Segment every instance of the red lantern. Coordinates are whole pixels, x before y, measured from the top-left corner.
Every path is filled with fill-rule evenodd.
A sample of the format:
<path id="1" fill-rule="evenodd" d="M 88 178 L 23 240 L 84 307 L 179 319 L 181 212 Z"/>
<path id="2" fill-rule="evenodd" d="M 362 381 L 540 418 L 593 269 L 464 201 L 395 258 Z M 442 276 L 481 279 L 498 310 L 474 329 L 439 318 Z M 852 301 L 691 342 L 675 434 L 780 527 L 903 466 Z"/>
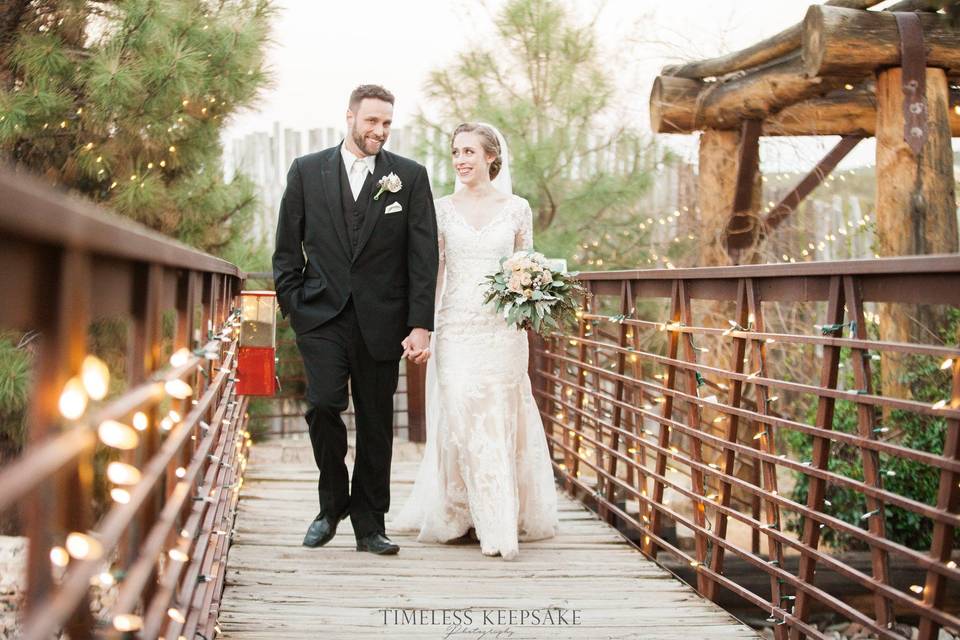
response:
<path id="1" fill-rule="evenodd" d="M 238 381 L 237 392 L 242 395 L 273 396 L 276 390 L 276 295 L 274 291 L 242 291 L 240 295 L 241 307 L 241 324 L 239 342 L 239 356 L 237 368 Z"/>

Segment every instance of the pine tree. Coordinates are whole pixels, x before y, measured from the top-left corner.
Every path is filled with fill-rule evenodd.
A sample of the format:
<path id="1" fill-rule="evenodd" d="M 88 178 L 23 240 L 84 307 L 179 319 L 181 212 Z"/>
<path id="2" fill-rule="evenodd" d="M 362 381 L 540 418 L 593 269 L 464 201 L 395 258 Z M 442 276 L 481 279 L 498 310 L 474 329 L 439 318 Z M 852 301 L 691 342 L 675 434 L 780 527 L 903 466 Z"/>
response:
<path id="1" fill-rule="evenodd" d="M 269 0 L 128 0 L 95 2 L 84 0 L 9 1 L 0 12 L 0 152 L 6 160 L 44 176 L 48 181 L 84 195 L 110 209 L 203 250 L 221 253 L 241 237 L 255 198 L 252 184 L 242 177 L 224 184 L 221 168 L 219 132 L 230 114 L 254 101 L 258 89 L 265 84 L 264 53 L 272 10 Z"/>
<path id="2" fill-rule="evenodd" d="M 583 239 L 595 236 L 598 228 L 609 231 L 618 242 L 608 248 L 607 265 L 626 263 L 635 266 L 648 257 L 644 233 L 638 233 L 635 206 L 638 198 L 649 188 L 656 151 L 633 121 L 618 120 L 614 110 L 622 106 L 615 80 L 619 68 L 600 47 L 595 21 L 579 20 L 571 5 L 561 0 L 508 0 L 494 16 L 494 36 L 482 46 L 470 46 L 448 66 L 432 71 L 426 84 L 427 94 L 439 111 L 437 119 L 421 115 L 421 124 L 441 139 L 435 153 L 447 158 L 450 131 L 461 121 L 485 121 L 499 128 L 508 142 L 514 191 L 529 200 L 534 211 L 538 250 L 579 261 Z M 451 185 L 440 185 L 441 194 Z"/>

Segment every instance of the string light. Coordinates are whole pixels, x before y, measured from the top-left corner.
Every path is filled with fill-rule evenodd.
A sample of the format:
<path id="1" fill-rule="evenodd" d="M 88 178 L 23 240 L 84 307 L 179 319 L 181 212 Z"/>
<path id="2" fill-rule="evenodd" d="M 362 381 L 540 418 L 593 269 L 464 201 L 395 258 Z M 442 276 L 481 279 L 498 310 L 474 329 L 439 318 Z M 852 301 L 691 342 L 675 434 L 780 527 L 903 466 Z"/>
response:
<path id="1" fill-rule="evenodd" d="M 173 560 L 179 562 L 186 562 L 190 559 L 185 552 L 177 548 L 173 548 L 168 551 L 168 556 Z"/>
<path id="2" fill-rule="evenodd" d="M 125 489 L 124 489 L 118 487 L 111 489 L 110 494 L 112 499 L 116 502 L 120 504 L 126 504 L 130 502 L 131 496 L 129 492 Z"/>
<path id="3" fill-rule="evenodd" d="M 83 383 L 80 378 L 75 376 L 69 379 L 66 383 L 60 397 L 58 406 L 61 413 L 67 419 L 74 420 L 80 417 L 86 409 L 88 398 Z"/>
<path id="4" fill-rule="evenodd" d="M 135 484 L 141 480 L 141 472 L 135 467 L 126 463 L 118 462 L 114 461 L 109 464 L 107 468 L 107 475 L 112 483 L 122 485 L 131 485 Z"/>
<path id="5" fill-rule="evenodd" d="M 125 424 L 112 420 L 107 420 L 99 425 L 98 434 L 101 441 L 105 444 L 112 447 L 123 450 L 127 450 L 134 449 L 140 440 L 136 430 Z"/>
<path id="6" fill-rule="evenodd" d="M 54 566 L 61 567 L 65 567 L 69 562 L 69 555 L 66 549 L 61 546 L 55 546 L 51 548 L 49 555 L 51 562 Z"/>
<path id="7" fill-rule="evenodd" d="M 143 624 L 142 618 L 133 614 L 120 614 L 113 617 L 112 622 L 114 628 L 119 631 L 124 632 L 133 632 L 141 629 Z"/>
<path id="8" fill-rule="evenodd" d="M 171 396 L 178 399 L 184 399 L 192 395 L 192 387 L 184 381 L 179 379 L 175 379 L 165 382 L 164 387 L 165 391 Z"/>
<path id="9" fill-rule="evenodd" d="M 132 422 L 135 429 L 139 431 L 145 431 L 148 426 L 148 419 L 145 413 L 139 411 L 134 414 Z"/>
<path id="10" fill-rule="evenodd" d="M 76 532 L 72 532 L 67 536 L 66 543 L 66 548 L 70 556 L 79 560 L 90 559 L 98 559 L 102 554 L 102 546 L 99 541 L 87 534 Z"/>

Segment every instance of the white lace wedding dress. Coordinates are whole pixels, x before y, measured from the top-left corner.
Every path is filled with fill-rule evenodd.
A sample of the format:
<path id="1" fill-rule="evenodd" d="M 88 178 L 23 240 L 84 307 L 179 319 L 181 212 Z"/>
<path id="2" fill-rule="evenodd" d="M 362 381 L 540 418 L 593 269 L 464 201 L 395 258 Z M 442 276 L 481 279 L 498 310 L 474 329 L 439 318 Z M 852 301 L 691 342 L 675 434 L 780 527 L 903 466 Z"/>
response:
<path id="1" fill-rule="evenodd" d="M 483 305 L 484 276 L 499 270 L 499 259 L 521 249 L 532 249 L 532 212 L 526 200 L 515 195 L 483 228 L 474 228 L 457 212 L 450 196 L 436 200 L 438 231 L 444 244 L 445 284 L 437 311 L 426 385 L 427 443 L 412 494 L 389 526 L 398 531 L 419 530 L 418 542 L 444 542 L 461 536 L 474 526 L 483 554 L 512 559 L 518 555 L 518 542 L 545 539 L 557 534 L 557 496 L 542 421 L 535 403 L 528 374 L 528 343 L 526 334 L 507 325 L 503 317 L 495 314 L 493 304 Z"/>

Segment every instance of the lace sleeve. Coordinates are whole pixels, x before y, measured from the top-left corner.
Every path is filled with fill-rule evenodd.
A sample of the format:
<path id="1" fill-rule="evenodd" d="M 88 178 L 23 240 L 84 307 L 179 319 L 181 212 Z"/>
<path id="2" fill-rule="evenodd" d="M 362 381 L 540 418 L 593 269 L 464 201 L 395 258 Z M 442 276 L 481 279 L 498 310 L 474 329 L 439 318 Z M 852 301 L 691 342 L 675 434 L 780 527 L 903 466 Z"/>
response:
<path id="1" fill-rule="evenodd" d="M 532 210 L 527 200 L 523 199 L 519 215 L 517 230 L 515 236 L 514 247 L 514 251 L 525 250 L 529 251 L 533 249 L 533 237 Z"/>

